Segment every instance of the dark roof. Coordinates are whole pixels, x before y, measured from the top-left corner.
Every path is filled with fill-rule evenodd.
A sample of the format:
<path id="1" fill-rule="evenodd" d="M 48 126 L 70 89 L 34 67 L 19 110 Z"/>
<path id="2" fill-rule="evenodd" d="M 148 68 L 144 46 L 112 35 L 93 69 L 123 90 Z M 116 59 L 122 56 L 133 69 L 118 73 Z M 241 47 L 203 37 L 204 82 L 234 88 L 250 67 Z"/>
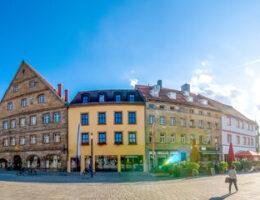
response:
<path id="1" fill-rule="evenodd" d="M 186 105 L 191 106 L 193 106 L 218 111 L 216 108 L 209 103 L 206 105 L 203 104 L 199 101 L 206 98 L 204 98 L 200 97 L 200 96 L 193 93 L 189 93 L 189 97 L 190 95 L 193 99 L 193 101 L 191 102 L 187 100 L 187 98 L 182 91 L 166 88 L 161 88 L 159 93 L 159 97 L 155 97 L 150 94 L 150 92 L 153 88 L 153 86 L 140 85 L 136 85 L 136 89 L 138 89 L 142 94 L 146 100 L 147 101 L 152 101 L 150 100 L 159 101 L 173 103 Z M 176 94 L 176 99 L 172 99 L 167 95 L 171 92 L 177 93 Z"/>
<path id="2" fill-rule="evenodd" d="M 99 101 L 99 95 L 105 95 L 105 102 L 103 102 L 100 104 L 113 103 L 119 103 L 115 101 L 115 97 L 118 93 L 121 97 L 121 99 L 120 103 L 128 103 L 132 104 L 136 103 L 140 103 L 144 104 L 144 99 L 138 90 L 133 90 L 135 89 L 131 90 L 104 90 L 86 91 L 82 91 L 77 93 L 77 94 L 71 102 L 70 105 L 74 105 L 83 104 L 83 98 L 84 96 L 88 96 L 89 100 L 89 103 L 87 104 L 95 104 L 100 103 Z M 130 102 L 129 99 L 129 95 L 133 95 L 131 94 L 135 95 L 135 100 L 134 102 Z"/>

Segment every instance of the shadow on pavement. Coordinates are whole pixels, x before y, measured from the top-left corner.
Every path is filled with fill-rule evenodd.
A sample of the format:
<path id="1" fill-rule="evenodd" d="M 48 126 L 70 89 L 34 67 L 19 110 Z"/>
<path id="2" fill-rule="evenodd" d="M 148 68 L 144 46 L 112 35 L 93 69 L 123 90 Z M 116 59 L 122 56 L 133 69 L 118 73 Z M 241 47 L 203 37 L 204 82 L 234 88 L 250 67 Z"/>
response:
<path id="1" fill-rule="evenodd" d="M 41 183 L 109 183 L 140 182 L 160 181 L 175 180 L 181 180 L 181 178 L 175 178 L 168 176 L 158 177 L 150 175 L 146 175 L 142 173 L 128 172 L 120 173 L 122 174 L 111 172 L 97 172 L 93 178 L 92 178 L 88 175 L 84 176 L 77 173 L 37 173 L 37 175 L 17 175 L 17 172 L 0 172 L 0 181 L 16 182 Z"/>
<path id="2" fill-rule="evenodd" d="M 228 193 L 224 195 L 219 197 L 213 197 L 208 200 L 221 200 L 225 199 L 230 196 L 236 193 Z"/>

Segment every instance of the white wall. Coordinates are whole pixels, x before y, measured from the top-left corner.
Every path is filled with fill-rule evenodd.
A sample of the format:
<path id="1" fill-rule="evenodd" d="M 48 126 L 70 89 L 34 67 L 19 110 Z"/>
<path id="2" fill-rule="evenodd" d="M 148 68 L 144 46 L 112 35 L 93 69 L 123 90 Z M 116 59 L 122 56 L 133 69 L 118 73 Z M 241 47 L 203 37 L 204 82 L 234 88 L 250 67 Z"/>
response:
<path id="1" fill-rule="evenodd" d="M 227 139 L 227 135 L 231 135 L 233 147 L 234 147 L 234 151 L 235 153 L 239 151 L 245 151 L 249 150 L 252 151 L 256 151 L 256 139 L 257 131 L 255 126 L 251 122 L 248 130 L 248 125 L 249 123 L 240 119 L 235 118 L 235 117 L 223 115 L 222 118 L 222 153 L 224 154 L 228 154 L 229 147 L 229 143 Z M 238 144 L 237 137 L 238 135 L 240 138 L 240 144 Z M 246 139 L 246 144 L 244 144 L 244 136 Z M 248 139 L 250 140 L 250 144 L 248 144 Z M 230 119 L 231 121 L 231 125 L 229 125 Z M 244 127 L 243 129 L 242 123 L 244 123 Z M 252 145 L 251 140 L 253 140 L 253 144 Z M 239 120 L 239 125 L 238 123 Z"/>

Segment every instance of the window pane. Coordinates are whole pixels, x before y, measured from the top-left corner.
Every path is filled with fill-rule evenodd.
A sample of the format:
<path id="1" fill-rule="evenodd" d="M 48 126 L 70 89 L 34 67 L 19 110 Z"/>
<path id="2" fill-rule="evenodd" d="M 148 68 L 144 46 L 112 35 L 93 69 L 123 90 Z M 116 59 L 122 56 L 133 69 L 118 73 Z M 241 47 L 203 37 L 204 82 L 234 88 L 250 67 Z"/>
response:
<path id="1" fill-rule="evenodd" d="M 128 118 L 129 124 L 136 124 L 136 113 L 134 112 L 129 112 L 128 114 Z"/>
<path id="2" fill-rule="evenodd" d="M 83 113 L 85 114 L 81 114 L 81 125 L 88 125 L 89 123 L 89 118 L 88 113 Z"/>
<path id="3" fill-rule="evenodd" d="M 104 112 L 100 112 L 98 115 L 98 123 L 101 124 L 106 124 L 106 113 Z"/>
<path id="4" fill-rule="evenodd" d="M 115 120 L 114 118 L 115 124 L 122 124 L 122 112 L 115 112 L 115 117 L 114 115 Z"/>

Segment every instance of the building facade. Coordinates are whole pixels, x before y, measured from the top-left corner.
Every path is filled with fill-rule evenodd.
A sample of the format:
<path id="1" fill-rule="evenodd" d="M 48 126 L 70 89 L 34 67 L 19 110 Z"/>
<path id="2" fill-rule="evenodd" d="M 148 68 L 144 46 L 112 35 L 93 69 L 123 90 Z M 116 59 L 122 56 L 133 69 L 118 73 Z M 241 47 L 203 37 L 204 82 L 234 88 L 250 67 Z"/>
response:
<path id="1" fill-rule="evenodd" d="M 68 158 L 69 156 L 68 169 L 69 172 L 76 171 L 83 171 L 90 168 L 92 163 L 92 168 L 96 171 L 146 171 L 145 160 L 145 126 L 144 121 L 145 115 L 144 100 L 137 90 L 104 90 L 102 91 L 93 91 L 79 92 L 71 102 L 68 113 L 69 119 L 69 145 Z M 93 159 L 91 163 L 91 158 Z"/>
<path id="2" fill-rule="evenodd" d="M 137 85 L 136 87 L 144 97 L 146 101 L 146 153 L 148 158 L 149 169 L 160 167 L 166 162 L 188 160 L 190 155 L 193 140 L 195 140 L 198 145 L 200 150 L 201 160 L 218 160 L 220 156 L 219 154 L 221 137 L 221 116 L 220 112 L 210 105 L 206 99 L 200 98 L 196 95 L 190 92 L 190 88 L 188 84 L 183 85 L 181 91 L 164 88 L 162 86 L 162 81 L 158 81 L 158 83 L 154 86 Z"/>
<path id="3" fill-rule="evenodd" d="M 11 167 L 9 168 L 19 169 L 22 167 L 52 169 L 55 170 L 65 170 L 67 162 L 67 108 L 65 100 L 61 96 L 61 84 L 59 87 L 58 92 L 39 74 L 28 64 L 23 61 L 20 66 L 14 78 L 5 93 L 0 105 L 0 121 L 1 125 L 0 132 L 0 164 L 1 168 Z M 67 99 L 67 91 L 66 93 L 66 101 Z"/>
<path id="4" fill-rule="evenodd" d="M 222 128 L 221 132 L 222 136 L 221 145 L 222 158 L 223 160 L 227 160 L 228 153 L 230 144 L 231 143 L 233 144 L 234 152 L 235 153 L 237 153 L 241 151 L 251 151 L 256 152 L 257 150 L 257 136 L 258 128 L 257 123 L 249 119 L 232 107 L 213 100 L 209 100 L 212 104 L 215 107 L 221 111 L 222 113 L 221 122 L 222 120 Z"/>

